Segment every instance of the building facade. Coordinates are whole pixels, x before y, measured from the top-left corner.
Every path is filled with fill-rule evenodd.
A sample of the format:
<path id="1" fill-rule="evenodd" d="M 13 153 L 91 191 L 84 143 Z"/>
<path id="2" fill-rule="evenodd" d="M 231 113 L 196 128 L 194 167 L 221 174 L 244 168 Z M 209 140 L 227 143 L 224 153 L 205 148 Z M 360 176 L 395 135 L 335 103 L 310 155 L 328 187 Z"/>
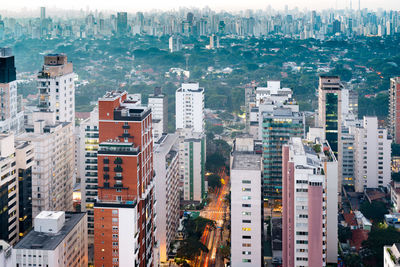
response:
<path id="1" fill-rule="evenodd" d="M 98 162 L 98 199 L 94 206 L 94 257 L 96 266 L 153 266 L 154 260 L 153 254 L 154 246 L 154 223 L 155 213 L 153 155 L 152 122 L 151 108 L 137 105 L 135 101 L 128 100 L 126 92 L 114 91 L 108 93 L 99 100 L 99 147 L 97 156 Z"/>
<path id="2" fill-rule="evenodd" d="M 395 77 L 390 79 L 389 98 L 389 125 L 388 130 L 389 128 L 389 133 L 393 138 L 394 143 L 399 144 L 400 144 L 400 77 Z"/>
<path id="3" fill-rule="evenodd" d="M 313 142 L 306 142 L 301 140 L 301 138 L 291 138 L 290 142 L 283 146 L 283 163 L 282 167 L 283 185 L 285 189 L 283 193 L 283 212 L 282 216 L 283 232 L 283 266 L 325 266 L 329 263 L 337 263 L 337 226 L 338 198 L 337 194 L 338 178 L 338 173 L 337 162 L 334 154 L 327 143 Z"/>
<path id="4" fill-rule="evenodd" d="M 263 251 L 262 247 L 263 237 L 263 205 L 261 177 L 261 154 L 256 154 L 254 150 L 253 138 L 237 138 L 235 144 L 231 157 L 231 164 L 230 169 L 231 179 L 231 264 L 233 267 L 240 266 L 263 266 Z"/>
<path id="5" fill-rule="evenodd" d="M 12 245 L 16 243 L 19 237 L 19 211 L 18 178 L 16 164 L 14 141 L 14 134 L 0 134 L 0 155 L 1 153 L 0 163 L 2 167 L 0 173 L 1 177 L 0 186 L 0 239 L 4 240 Z"/>
<path id="6" fill-rule="evenodd" d="M 94 239 L 94 213 L 93 209 L 97 196 L 97 188 L 98 182 L 97 177 L 97 153 L 99 141 L 99 134 L 98 109 L 96 106 L 90 114 L 90 117 L 81 122 L 79 126 L 79 140 L 80 142 L 78 148 L 80 161 L 78 163 L 78 174 L 81 179 L 81 210 L 87 212 L 88 230 L 88 243 L 93 245 Z"/>
<path id="7" fill-rule="evenodd" d="M 22 103 L 18 101 L 17 90 L 16 74 L 16 70 L 14 61 L 14 57 L 10 48 L 0 48 L 0 116 L 0 132 L 12 132 L 17 134 L 23 130 L 24 122 L 24 117 L 22 109 Z"/>
<path id="8" fill-rule="evenodd" d="M 204 88 L 199 87 L 199 83 L 183 83 L 181 87 L 176 92 L 176 129 L 190 129 L 194 132 L 202 133 L 204 130 Z"/>
<path id="9" fill-rule="evenodd" d="M 183 199 L 186 201 L 200 203 L 206 196 L 207 188 L 207 184 L 205 180 L 206 145 L 206 136 L 202 133 L 196 133 L 190 132 L 180 138 L 179 159 L 181 168 L 180 169 L 180 175 L 183 182 Z"/>
<path id="10" fill-rule="evenodd" d="M 168 99 L 167 95 L 163 94 L 160 87 L 156 87 L 154 90 L 154 94 L 150 94 L 148 98 L 148 106 L 152 109 L 153 121 L 153 140 L 156 141 L 161 138 L 162 134 L 168 132 Z"/>
<path id="11" fill-rule="evenodd" d="M 72 123 L 66 122 L 56 122 L 56 114 L 53 112 L 35 112 L 33 116 L 34 125 L 26 125 L 26 132 L 17 137 L 17 141 L 27 141 L 31 142 L 34 148 L 34 163 L 32 167 L 32 216 L 34 217 L 39 214 L 42 210 L 69 211 L 73 209 L 73 183 L 75 175 L 75 169 L 74 158 L 75 154 L 74 147 L 74 131 Z"/>
<path id="12" fill-rule="evenodd" d="M 34 162 L 34 149 L 33 145 L 29 142 L 24 141 L 20 142 L 17 141 L 15 145 L 16 153 L 16 164 L 18 177 L 19 211 L 19 236 L 22 237 L 28 233 L 32 227 L 32 169 Z"/>
<path id="13" fill-rule="evenodd" d="M 356 192 L 364 192 L 364 189 L 369 188 L 387 187 L 391 180 L 391 144 L 392 140 L 388 138 L 387 130 L 379 127 L 377 117 L 364 117 L 363 126 L 355 129 L 355 159 L 354 163 L 355 167 L 355 188 Z"/>
<path id="14" fill-rule="evenodd" d="M 295 136 L 302 137 L 304 134 L 304 117 L 298 112 L 294 112 L 289 108 L 278 107 L 269 112 L 263 112 L 260 121 L 260 128 L 263 146 L 263 194 L 264 200 L 272 204 L 280 205 L 282 197 L 282 147 L 290 138 Z"/>
<path id="15" fill-rule="evenodd" d="M 168 134 L 161 137 L 158 142 L 155 142 L 154 151 L 155 170 L 155 199 L 157 200 L 156 211 L 157 215 L 156 222 L 157 231 L 155 237 L 157 244 L 158 257 L 161 264 L 168 264 L 168 255 L 172 250 L 172 242 L 175 238 L 179 226 L 180 210 L 180 196 L 179 183 L 180 179 L 179 172 L 179 138 L 178 134 Z"/>
<path id="16" fill-rule="evenodd" d="M 84 267 L 88 266 L 87 222 L 85 213 L 76 213 L 60 211 L 43 211 L 34 218 L 34 229 L 29 232 L 23 239 L 14 246 L 12 254 L 13 262 L 13 266 L 57 266 L 64 267 L 75 266 Z"/>
<path id="17" fill-rule="evenodd" d="M 400 265 L 400 243 L 396 243 L 390 246 L 388 245 L 383 247 L 383 251 L 384 259 L 383 266 L 386 267 L 399 267 Z"/>
<path id="18" fill-rule="evenodd" d="M 56 113 L 56 121 L 63 122 L 70 122 L 75 124 L 75 86 L 74 82 L 76 75 L 73 71 L 73 67 L 72 63 L 67 61 L 67 56 L 64 54 L 49 54 L 44 57 L 44 64 L 37 77 L 37 84 L 39 91 L 39 100 L 38 107 L 40 111 L 50 111 Z"/>

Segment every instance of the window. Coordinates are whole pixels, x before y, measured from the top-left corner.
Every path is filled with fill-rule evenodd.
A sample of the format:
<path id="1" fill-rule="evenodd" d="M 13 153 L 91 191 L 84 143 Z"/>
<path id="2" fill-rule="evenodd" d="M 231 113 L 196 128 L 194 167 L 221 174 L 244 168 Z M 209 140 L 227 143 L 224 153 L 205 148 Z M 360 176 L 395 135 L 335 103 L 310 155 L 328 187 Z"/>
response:
<path id="1" fill-rule="evenodd" d="M 251 214 L 251 212 L 242 212 L 242 215 L 250 216 Z"/>
<path id="2" fill-rule="evenodd" d="M 242 207 L 246 207 L 247 208 L 251 207 L 251 204 L 242 204 Z"/>
<path id="3" fill-rule="evenodd" d="M 251 200 L 251 196 L 243 196 L 242 199 L 245 200 Z"/>
<path id="4" fill-rule="evenodd" d="M 114 223 L 118 222 L 118 218 L 112 218 L 112 222 Z"/>
<path id="5" fill-rule="evenodd" d="M 242 227 L 242 231 L 251 231 L 251 228 L 246 227 Z"/>
<path id="6" fill-rule="evenodd" d="M 249 180 L 242 180 L 242 183 L 245 184 L 251 184 L 251 181 Z"/>
<path id="7" fill-rule="evenodd" d="M 242 243 L 242 247 L 251 247 L 251 244 L 249 243 Z"/>
<path id="8" fill-rule="evenodd" d="M 251 192 L 251 188 L 242 188 L 242 191 L 247 192 Z"/>
<path id="9" fill-rule="evenodd" d="M 245 255 L 251 255 L 251 251 L 242 251 L 242 254 Z"/>
<path id="10" fill-rule="evenodd" d="M 118 246 L 118 242 L 112 242 L 113 247 L 114 246 Z"/>
<path id="11" fill-rule="evenodd" d="M 243 234 L 242 239 L 251 239 L 251 236 L 245 235 L 244 236 Z"/>
<path id="12" fill-rule="evenodd" d="M 251 220 L 242 220 L 242 223 L 251 223 Z"/>
<path id="13" fill-rule="evenodd" d="M 112 210 L 112 214 L 115 215 L 119 214 L 118 213 L 118 210 Z"/>
<path id="14" fill-rule="evenodd" d="M 251 259 L 242 259 L 242 262 L 245 263 L 251 263 Z"/>

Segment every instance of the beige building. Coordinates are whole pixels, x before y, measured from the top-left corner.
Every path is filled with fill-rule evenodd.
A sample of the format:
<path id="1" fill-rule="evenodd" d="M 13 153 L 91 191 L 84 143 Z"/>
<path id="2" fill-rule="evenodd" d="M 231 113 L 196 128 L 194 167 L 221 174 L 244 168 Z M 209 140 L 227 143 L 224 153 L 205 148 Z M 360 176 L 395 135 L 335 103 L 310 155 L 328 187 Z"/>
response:
<path id="1" fill-rule="evenodd" d="M 59 267 L 80 266 L 88 266 L 87 221 L 87 217 L 85 213 L 77 213 L 58 211 L 43 211 L 34 219 L 34 229 L 27 234 L 23 239 L 14 246 L 12 254 L 13 266 L 55 266 Z"/>
<path id="2" fill-rule="evenodd" d="M 67 211 L 72 210 L 73 183 L 75 174 L 74 165 L 74 135 L 72 123 L 66 122 L 56 122 L 56 114 L 53 112 L 33 112 L 33 125 L 26 126 L 26 132 L 16 138 L 20 141 L 31 141 L 34 147 L 35 159 L 34 165 L 32 171 L 32 216 L 34 217 L 44 210 Z"/>

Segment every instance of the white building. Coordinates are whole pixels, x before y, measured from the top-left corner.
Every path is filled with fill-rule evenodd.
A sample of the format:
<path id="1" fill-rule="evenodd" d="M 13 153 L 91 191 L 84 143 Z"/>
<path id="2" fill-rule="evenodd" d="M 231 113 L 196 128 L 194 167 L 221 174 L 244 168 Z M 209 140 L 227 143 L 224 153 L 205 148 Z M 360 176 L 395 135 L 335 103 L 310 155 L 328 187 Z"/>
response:
<path id="1" fill-rule="evenodd" d="M 199 132 L 200 133 L 204 131 L 204 88 L 199 87 L 199 83 L 183 83 L 181 88 L 177 89 L 176 94 L 176 129 L 190 129 L 195 132 Z"/>
<path id="2" fill-rule="evenodd" d="M 70 122 L 75 123 L 75 83 L 76 75 L 73 71 L 73 67 L 72 63 L 67 61 L 67 56 L 64 54 L 49 54 L 44 57 L 44 64 L 42 69 L 39 73 L 37 79 L 37 84 L 39 91 L 39 101 L 38 108 L 42 111 L 51 111 L 56 113 L 56 121 L 63 122 Z"/>
<path id="3" fill-rule="evenodd" d="M 162 92 L 160 87 L 156 87 L 154 90 L 154 94 L 150 94 L 148 98 L 148 105 L 152 110 L 153 133 L 153 139 L 155 143 L 163 134 L 168 132 L 168 97 L 164 94 Z"/>
<path id="4" fill-rule="evenodd" d="M 56 122 L 55 112 L 34 112 L 33 117 L 34 125 L 28 125 L 25 133 L 18 136 L 16 140 L 25 141 L 31 141 L 34 147 L 34 154 L 35 162 L 32 171 L 32 214 L 33 218 L 43 210 L 68 211 L 72 210 L 73 182 L 75 174 L 74 157 L 74 133 L 73 124 L 68 122 Z"/>
<path id="5" fill-rule="evenodd" d="M 169 49 L 171 53 L 174 52 L 180 51 L 182 48 L 182 40 L 180 36 L 176 35 L 172 35 L 169 39 Z"/>
<path id="6" fill-rule="evenodd" d="M 23 239 L 14 246 L 12 254 L 13 262 L 13 266 L 55 266 L 59 267 L 78 266 L 88 266 L 87 220 L 86 213 L 72 213 L 61 211 L 43 211 L 34 218 L 34 229 L 29 232 Z"/>
<path id="7" fill-rule="evenodd" d="M 262 232 L 263 227 L 262 222 L 263 219 L 262 214 L 263 202 L 261 180 L 261 155 L 254 152 L 253 138 L 237 138 L 231 158 L 231 215 L 231 263 L 233 267 L 240 266 L 263 266 L 262 260 L 263 256 L 262 247 L 262 241 L 263 237 Z"/>
<path id="8" fill-rule="evenodd" d="M 94 213 L 93 209 L 97 196 L 97 156 L 97 152 L 99 145 L 99 136 L 98 107 L 95 107 L 90 114 L 90 117 L 81 122 L 79 126 L 79 141 L 78 152 L 80 160 L 78 163 L 78 175 L 81 179 L 81 210 L 87 212 L 88 219 L 88 240 L 89 244 L 93 244 L 94 224 Z"/>
<path id="9" fill-rule="evenodd" d="M 14 57 L 10 48 L 0 48 L 0 104 L 0 132 L 13 132 L 17 134 L 22 131 L 24 123 L 24 117 L 22 109 L 22 103 L 18 101 L 17 91 L 16 72 L 14 61 Z"/>
<path id="10" fill-rule="evenodd" d="M 0 266 L 9 267 L 13 266 L 12 263 L 12 246 L 8 243 L 3 240 L 0 240 Z"/>
<path id="11" fill-rule="evenodd" d="M 358 192 L 363 192 L 365 188 L 370 188 L 387 187 L 391 180 L 391 144 L 392 140 L 388 138 L 387 130 L 378 126 L 378 121 L 376 117 L 364 117 L 363 126 L 355 129 L 355 142 L 354 140 L 355 148 L 355 190 Z"/>
<path id="12" fill-rule="evenodd" d="M 388 245 L 383 247 L 384 261 L 383 266 L 386 267 L 400 267 L 400 243 L 396 243 L 391 246 Z"/>
<path id="13" fill-rule="evenodd" d="M 180 137 L 179 153 L 180 169 L 180 176 L 183 183 L 183 197 L 185 201 L 198 202 L 202 201 L 207 191 L 207 184 L 205 180 L 205 172 L 206 150 L 206 136 L 202 133 L 196 133 L 190 132 L 185 135 Z"/>
<path id="14" fill-rule="evenodd" d="M 13 245 L 18 241 L 19 235 L 19 222 L 18 218 L 19 214 L 18 175 L 16 171 L 16 163 L 14 141 L 14 134 L 0 134 L 0 164 L 1 168 L 0 173 L 1 180 L 0 181 L 0 225 L 1 229 L 0 234 L 0 239 L 4 240 Z"/>
<path id="15" fill-rule="evenodd" d="M 172 251 L 171 243 L 175 238 L 179 225 L 180 210 L 179 209 L 180 202 L 179 185 L 179 134 L 169 134 L 167 135 L 163 135 L 154 145 L 154 160 L 157 164 L 154 165 L 156 174 L 155 179 L 155 199 L 157 200 L 156 211 L 156 225 L 157 229 L 155 238 L 157 242 L 157 246 L 159 262 L 164 263 L 168 263 L 168 253 Z"/>

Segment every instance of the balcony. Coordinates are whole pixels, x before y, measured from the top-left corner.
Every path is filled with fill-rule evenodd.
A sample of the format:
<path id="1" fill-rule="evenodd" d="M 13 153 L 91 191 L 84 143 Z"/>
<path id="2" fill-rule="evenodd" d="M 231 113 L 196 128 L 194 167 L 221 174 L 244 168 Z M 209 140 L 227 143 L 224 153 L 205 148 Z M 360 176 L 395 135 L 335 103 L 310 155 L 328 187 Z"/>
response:
<path id="1" fill-rule="evenodd" d="M 109 188 L 110 186 L 109 182 L 104 182 L 103 187 L 105 188 Z"/>
<path id="2" fill-rule="evenodd" d="M 115 183 L 114 188 L 122 188 L 123 186 L 123 184 L 116 184 Z"/>
<path id="3" fill-rule="evenodd" d="M 130 129 L 130 126 L 128 125 L 123 125 L 122 128 L 125 129 Z"/>
<path id="4" fill-rule="evenodd" d="M 122 172 L 123 170 L 121 166 L 120 165 L 116 165 L 118 166 L 114 167 L 114 171 L 117 172 Z"/>
<path id="5" fill-rule="evenodd" d="M 97 171 L 97 167 L 95 166 L 87 166 L 86 165 L 85 170 L 92 170 Z"/>
<path id="6" fill-rule="evenodd" d="M 106 173 L 107 172 L 109 171 L 109 167 L 108 166 L 104 166 L 103 169 Z"/>
<path id="7" fill-rule="evenodd" d="M 103 163 L 105 164 L 109 164 L 109 159 L 103 159 Z"/>
<path id="8" fill-rule="evenodd" d="M 139 147 L 134 147 L 133 143 L 129 142 L 104 142 L 99 145 L 98 155 L 138 155 L 139 151 L 140 151 Z"/>
<path id="9" fill-rule="evenodd" d="M 132 138 L 134 137 L 129 134 L 131 133 L 123 133 L 122 136 L 119 137 L 124 138 Z"/>
<path id="10" fill-rule="evenodd" d="M 97 160 L 92 160 L 88 159 L 84 161 L 86 162 L 84 163 L 89 164 L 97 164 Z"/>
<path id="11" fill-rule="evenodd" d="M 107 180 L 110 178 L 109 174 L 104 174 L 103 177 L 106 181 Z"/>
<path id="12" fill-rule="evenodd" d="M 97 157 L 97 153 L 87 153 L 86 152 L 85 157 Z M 96 162 L 97 164 L 97 159 Z"/>
<path id="13" fill-rule="evenodd" d="M 122 164 L 123 163 L 122 158 L 118 157 L 114 160 L 114 164 Z"/>
<path id="14" fill-rule="evenodd" d="M 114 176 L 114 180 L 121 180 L 124 178 L 121 176 Z"/>
<path id="15" fill-rule="evenodd" d="M 97 173 L 90 173 L 88 172 L 84 175 L 87 177 L 97 177 Z"/>

